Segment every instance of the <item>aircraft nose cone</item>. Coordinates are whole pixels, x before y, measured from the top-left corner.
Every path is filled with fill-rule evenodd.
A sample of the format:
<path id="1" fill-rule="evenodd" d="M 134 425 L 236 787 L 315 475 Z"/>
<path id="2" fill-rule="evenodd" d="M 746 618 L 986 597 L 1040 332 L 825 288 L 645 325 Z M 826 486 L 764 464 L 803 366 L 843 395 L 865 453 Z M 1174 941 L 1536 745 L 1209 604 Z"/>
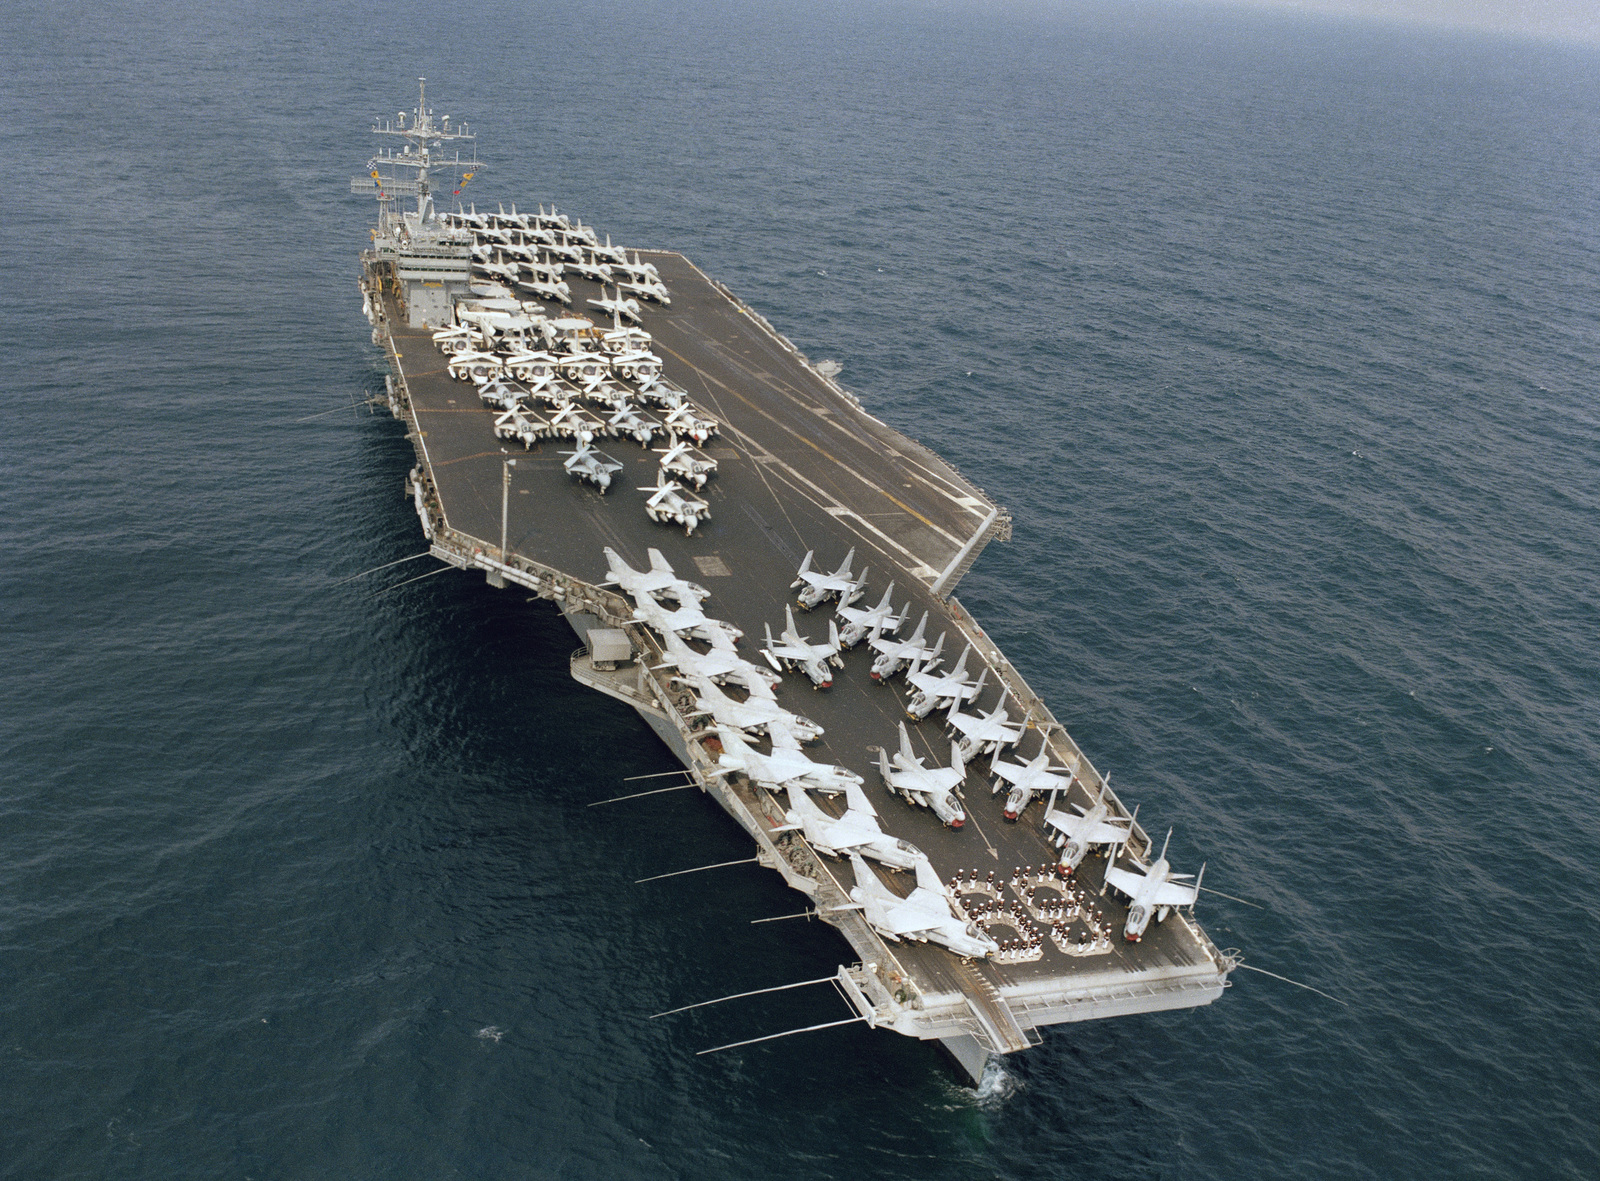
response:
<path id="1" fill-rule="evenodd" d="M 1008 810 L 1003 813 L 1005 819 L 1009 821 L 1015 821 L 1017 818 L 1017 813 Z"/>
<path id="2" fill-rule="evenodd" d="M 951 822 L 950 827 L 954 829 L 958 829 L 964 826 L 964 818 L 957 818 Z"/>

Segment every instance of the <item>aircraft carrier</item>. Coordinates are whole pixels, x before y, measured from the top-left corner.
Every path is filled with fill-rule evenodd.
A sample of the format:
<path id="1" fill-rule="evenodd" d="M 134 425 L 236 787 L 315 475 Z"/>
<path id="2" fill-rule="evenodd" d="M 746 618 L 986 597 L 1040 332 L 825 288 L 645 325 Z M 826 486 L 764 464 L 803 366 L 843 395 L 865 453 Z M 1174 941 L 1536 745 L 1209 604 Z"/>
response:
<path id="1" fill-rule="evenodd" d="M 388 356 L 387 403 L 415 446 L 416 464 L 404 481 L 435 558 L 554 603 L 586 644 L 570 657 L 573 678 L 634 708 L 683 764 L 686 776 L 748 832 L 758 862 L 778 873 L 852 949 L 830 978 L 855 1012 L 848 1020 L 943 1044 L 975 1080 L 991 1056 L 1027 1049 L 1048 1025 L 1207 1004 L 1221 994 L 1237 961 L 1214 946 L 1186 906 L 1164 907 L 1137 942 L 1124 939 L 1129 897 L 1104 888 L 1109 857 L 1129 872 L 1145 872 L 1158 852 L 1060 722 L 951 593 L 989 541 L 1010 538 L 1010 516 L 950 464 L 874 416 L 750 307 L 679 253 L 628 251 L 638 285 L 641 326 L 664 381 L 721 429 L 694 452 L 716 463 L 716 475 L 688 497 L 705 503 L 691 530 L 647 517 L 666 436 L 647 446 L 601 434 L 594 444 L 621 466 L 605 490 L 564 467 L 577 442 L 549 434 L 550 407 L 531 409 L 528 439 L 496 437 L 506 409 L 487 404 L 466 360 L 502 345 L 488 370 L 522 347 L 476 322 L 473 351 L 444 352 L 435 335 L 472 322 L 469 309 L 521 307 L 521 319 L 565 325 L 554 349 L 588 347 L 623 322 L 589 303 L 626 294 L 566 268 L 568 304 L 515 287 L 516 263 L 482 247 L 517 240 L 516 226 L 554 226 L 564 241 L 589 233 L 560 214 L 479 213 L 460 192 L 479 171 L 469 128 L 432 115 L 424 98 L 412 114 L 374 128 L 403 146 L 374 156 L 351 190 L 379 198 L 380 213 L 359 281 L 375 342 Z M 892 580 L 894 613 L 927 614 L 926 639 L 942 635 L 945 667 L 970 645 L 967 672 L 985 686 L 962 710 L 985 715 L 1001 704 L 1023 737 L 1003 755 L 1024 764 L 1046 750 L 1070 786 L 1031 800 L 1014 822 L 1002 817 L 1006 792 L 991 793 L 990 758 L 973 754 L 958 794 L 967 819 L 958 829 L 885 788 L 877 751 L 898 751 L 904 722 L 916 755 L 935 768 L 951 758 L 945 709 L 911 722 L 904 677 L 874 681 L 868 644 L 846 651 L 827 691 L 790 671 L 775 699 L 825 729 L 806 757 L 855 772 L 884 832 L 921 850 L 945 887 L 955 918 L 995 950 L 965 957 L 928 938 L 885 936 L 851 895 L 862 863 L 820 852 L 788 818 L 788 798 L 778 787 L 726 769 L 724 744 L 698 713 L 696 694 L 663 665 L 663 632 L 638 618 L 638 602 L 608 583 L 607 546 L 635 569 L 648 570 L 653 547 L 681 577 L 708 589 L 704 612 L 743 631 L 739 654 L 759 664 L 765 626 L 779 633 L 804 555 L 829 572 L 853 549 L 855 572 L 871 569 L 861 607 L 877 602 Z M 1122 844 L 1092 850 L 1070 878 L 1057 872 L 1059 834 L 1042 820 L 1051 807 L 1076 816 L 1101 800 L 1128 836 Z M 825 640 L 836 603 L 795 613 L 799 632 Z M 917 886 L 913 873 L 878 867 L 869 872 L 898 897 Z M 842 797 L 811 793 L 826 814 L 841 814 Z M 436 194 L 459 213 L 436 213 Z"/>

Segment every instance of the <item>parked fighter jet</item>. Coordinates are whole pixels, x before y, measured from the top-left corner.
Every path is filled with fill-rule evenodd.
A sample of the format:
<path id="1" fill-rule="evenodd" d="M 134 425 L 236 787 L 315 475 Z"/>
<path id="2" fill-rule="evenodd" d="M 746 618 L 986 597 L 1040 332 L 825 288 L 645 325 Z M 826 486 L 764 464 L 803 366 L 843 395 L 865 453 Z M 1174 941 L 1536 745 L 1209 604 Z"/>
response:
<path id="1" fill-rule="evenodd" d="M 558 437 L 572 439 L 585 445 L 591 445 L 595 439 L 606 434 L 606 423 L 576 404 L 567 403 L 556 410 L 550 418 L 551 432 Z"/>
<path id="2" fill-rule="evenodd" d="M 662 455 L 659 465 L 664 472 L 693 483 L 697 489 L 703 488 L 708 478 L 717 472 L 717 461 L 698 452 L 687 443 L 680 440 L 668 448 L 657 453 Z"/>
<path id="3" fill-rule="evenodd" d="M 657 599 L 670 598 L 683 605 L 698 604 L 710 596 L 710 592 L 698 584 L 679 578 L 661 551 L 653 547 L 647 549 L 650 565 L 649 571 L 636 571 L 611 547 L 603 547 L 608 566 L 608 578 L 599 585 L 616 585 L 625 593 L 636 599 L 642 594 L 648 594 Z"/>
<path id="4" fill-rule="evenodd" d="M 1124 932 L 1125 940 L 1139 942 L 1152 916 L 1159 922 L 1164 921 L 1171 909 L 1180 906 L 1191 906 L 1196 902 L 1204 869 L 1193 885 L 1184 884 L 1176 880 L 1194 875 L 1171 873 L 1166 854 L 1171 835 L 1170 829 L 1161 854 L 1155 863 L 1140 872 L 1118 869 L 1113 863 L 1106 868 L 1106 883 L 1128 897 L 1130 901 Z"/>
<path id="5" fill-rule="evenodd" d="M 908 716 L 918 720 L 926 718 L 934 709 L 947 706 L 953 702 L 974 700 L 981 694 L 989 670 L 985 668 L 976 682 L 966 681 L 966 662 L 972 646 L 969 642 L 953 670 L 942 674 L 935 673 L 923 662 L 912 663 L 906 674 L 906 681 L 914 690 L 906 706 Z"/>
<path id="6" fill-rule="evenodd" d="M 840 567 L 831 574 L 811 570 L 811 563 L 815 552 L 807 551 L 791 587 L 800 591 L 796 599 L 802 608 L 809 611 L 830 598 L 837 598 L 841 607 L 849 606 L 865 593 L 866 570 L 859 579 L 854 579 L 849 568 L 854 557 L 854 548 L 850 548 Z"/>
<path id="7" fill-rule="evenodd" d="M 591 246 L 591 253 L 596 257 L 613 266 L 627 265 L 629 261 L 625 249 L 619 246 L 613 246 L 608 233 L 604 246 Z"/>
<path id="8" fill-rule="evenodd" d="M 669 632 L 682 637 L 693 637 L 714 645 L 724 645 L 731 649 L 743 636 L 743 632 L 731 623 L 707 616 L 696 601 L 687 602 L 675 610 L 670 610 L 648 594 L 640 593 L 634 596 L 636 604 L 634 618 L 647 623 L 664 637 Z"/>
<path id="9" fill-rule="evenodd" d="M 1014 745 L 1021 737 L 1024 727 L 1011 723 L 1005 708 L 1009 690 L 1005 690 L 994 710 L 987 714 L 973 715 L 960 712 L 960 700 L 952 702 L 947 715 L 948 726 L 962 735 L 959 744 L 963 758 L 969 758 L 978 749 L 992 755 L 1002 747 Z"/>
<path id="10" fill-rule="evenodd" d="M 624 465 L 593 448 L 585 441 L 580 441 L 576 451 L 559 453 L 570 457 L 564 461 L 563 467 L 569 475 L 575 475 L 594 484 L 603 493 L 611 486 L 612 473 L 623 470 Z"/>
<path id="11" fill-rule="evenodd" d="M 839 638 L 836 622 L 829 620 L 830 639 L 828 645 L 814 644 L 798 634 L 791 608 L 786 605 L 786 626 L 778 641 L 774 641 L 768 625 L 764 625 L 766 633 L 766 646 L 761 650 L 773 668 L 781 671 L 786 667 L 793 671 L 803 671 L 817 689 L 831 688 L 832 678 L 830 667 L 843 668 L 843 662 L 839 654 Z"/>
<path id="12" fill-rule="evenodd" d="M 559 358 L 558 363 L 561 374 L 566 378 L 586 390 L 596 387 L 611 377 L 611 364 L 609 358 L 598 354 L 585 352 Z"/>
<path id="13" fill-rule="evenodd" d="M 509 384 L 502 378 L 498 377 L 487 381 L 478 388 L 480 398 L 486 406 L 503 410 L 511 410 L 519 406 L 527 395 L 527 391 L 521 387 Z"/>
<path id="14" fill-rule="evenodd" d="M 529 449 L 535 442 L 549 434 L 549 422 L 536 412 L 524 407 L 516 406 L 497 416 L 494 423 L 494 434 L 501 439 L 518 439 Z"/>
<path id="15" fill-rule="evenodd" d="M 719 423 L 715 420 L 696 413 L 693 404 L 686 402 L 682 402 L 663 418 L 663 423 L 667 430 L 676 437 L 687 437 L 702 446 L 719 433 Z"/>
<path id="16" fill-rule="evenodd" d="M 1131 832 L 1131 822 L 1113 817 L 1105 796 L 1105 784 L 1103 780 L 1095 802 L 1087 810 L 1079 805 L 1072 805 L 1076 812 L 1050 810 L 1045 817 L 1045 824 L 1058 830 L 1057 842 L 1062 851 L 1057 869 L 1062 876 L 1073 874 L 1093 844 L 1113 846 L 1125 843 Z"/>
<path id="17" fill-rule="evenodd" d="M 990 770 L 995 776 L 990 794 L 996 794 L 1006 782 L 1012 784 L 1002 812 L 1006 820 L 1015 821 L 1036 794 L 1053 790 L 1068 790 L 1076 775 L 1077 759 L 1073 759 L 1070 767 L 1049 767 L 1050 753 L 1047 742 L 1042 742 L 1040 752 L 1026 764 L 1003 761 L 997 752 L 991 757 Z"/>
<path id="18" fill-rule="evenodd" d="M 543 277 L 537 272 L 531 272 L 525 277 L 513 276 L 511 281 L 518 287 L 546 301 L 559 303 L 569 307 L 572 302 L 570 285 L 564 280 Z"/>
<path id="19" fill-rule="evenodd" d="M 592 251 L 580 249 L 578 258 L 566 265 L 574 272 L 584 278 L 605 285 L 612 280 L 611 268 L 603 262 L 595 258 Z"/>
<path id="20" fill-rule="evenodd" d="M 708 653 L 697 652 L 674 633 L 663 634 L 664 651 L 662 664 L 657 668 L 674 667 L 681 672 L 693 672 L 706 676 L 720 684 L 739 684 L 752 695 L 775 700 L 773 690 L 781 678 L 765 667 L 743 659 L 732 648 L 713 645 Z"/>
<path id="21" fill-rule="evenodd" d="M 764 755 L 754 749 L 737 729 L 717 725 L 716 730 L 723 748 L 718 757 L 718 765 L 710 774 L 724 775 L 739 771 L 754 782 L 776 789 L 792 783 L 828 794 L 837 794 L 852 784 L 860 787 L 861 777 L 842 767 L 814 762 L 801 752 L 797 743 L 792 746 L 779 746 L 775 740 L 771 755 Z"/>
<path id="22" fill-rule="evenodd" d="M 915 755 L 905 724 L 900 722 L 900 749 L 892 757 L 880 747 L 878 752 L 880 773 L 886 786 L 913 803 L 929 807 L 942 822 L 952 828 L 964 826 L 965 814 L 955 793 L 965 778 L 965 767 L 956 744 L 952 743 L 952 761 L 950 767 L 924 768 L 922 759 Z"/>
<path id="23" fill-rule="evenodd" d="M 688 716 L 709 716 L 717 725 L 733 727 L 745 731 L 764 731 L 771 737 L 775 727 L 785 730 L 801 743 L 811 742 L 822 736 L 824 729 L 811 720 L 782 708 L 773 699 L 756 695 L 743 702 L 735 700 L 720 689 L 711 678 L 699 673 L 685 671 L 672 679 L 689 685 L 697 694 L 699 707 Z"/>
<path id="24" fill-rule="evenodd" d="M 671 522 L 684 525 L 687 535 L 691 535 L 698 524 L 711 516 L 708 502 L 693 496 L 683 486 L 668 478 L 666 473 L 658 470 L 658 480 L 657 485 L 640 487 L 639 490 L 653 493 L 646 501 L 645 512 L 655 521 L 664 523 Z"/>
<path id="25" fill-rule="evenodd" d="M 869 673 L 874 681 L 884 682 L 915 661 L 924 669 L 936 667 L 946 635 L 942 633 L 937 643 L 931 649 L 925 644 L 924 633 L 929 614 L 925 611 L 911 637 L 905 640 L 884 639 L 879 628 L 869 638 L 869 644 L 877 653 Z"/>
<path id="26" fill-rule="evenodd" d="M 845 790 L 847 810 L 842 817 L 833 817 L 822 810 L 809 796 L 803 787 L 792 784 L 785 787 L 791 804 L 786 813 L 787 828 L 800 830 L 812 847 L 830 856 L 858 853 L 895 869 L 911 869 L 926 856 L 909 843 L 882 832 L 876 814 L 861 788 L 849 784 Z"/>
<path id="27" fill-rule="evenodd" d="M 646 403 L 668 410 L 676 410 L 689 404 L 687 391 L 666 379 L 662 378 L 642 387 L 638 391 L 639 398 Z"/>
<path id="28" fill-rule="evenodd" d="M 894 634 L 903 623 L 910 610 L 909 603 L 899 616 L 893 615 L 890 600 L 895 584 L 891 581 L 878 605 L 870 609 L 842 605 L 836 608 L 836 615 L 846 623 L 840 632 L 841 645 L 847 649 L 852 648 L 871 632 Z"/>
<path id="29" fill-rule="evenodd" d="M 895 941 L 904 938 L 941 944 L 961 956 L 984 958 L 998 951 L 998 945 L 973 924 L 959 916 L 953 898 L 925 858 L 916 863 L 917 886 L 907 898 L 901 898 L 888 889 L 857 853 L 850 853 L 856 884 L 850 892 L 851 899 L 861 907 L 865 920 L 881 935 Z"/>
<path id="30" fill-rule="evenodd" d="M 642 446 L 648 446 L 662 429 L 659 422 L 642 414 L 630 405 L 620 407 L 607 420 L 608 429 L 614 437 L 627 436 Z"/>
<path id="31" fill-rule="evenodd" d="M 624 319 L 632 323 L 641 323 L 643 313 L 637 300 L 626 296 L 618 289 L 615 298 L 609 298 L 603 289 L 600 299 L 591 299 L 586 302 L 605 311 L 615 318 Z"/>

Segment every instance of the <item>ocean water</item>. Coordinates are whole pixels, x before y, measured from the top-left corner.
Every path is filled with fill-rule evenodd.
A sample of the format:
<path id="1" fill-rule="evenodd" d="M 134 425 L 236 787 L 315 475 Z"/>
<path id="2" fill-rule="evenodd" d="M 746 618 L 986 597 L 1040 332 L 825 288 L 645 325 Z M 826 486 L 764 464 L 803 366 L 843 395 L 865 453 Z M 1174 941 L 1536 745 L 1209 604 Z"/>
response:
<path id="1" fill-rule="evenodd" d="M 19 2 L 0 14 L 0 67 L 15 185 L 4 218 L 0 567 L 0 1178 L 1591 1178 L 1600 1174 L 1599 808 L 1600 364 L 1600 54 L 1574 48 L 1197 7 L 706 3 L 194 6 Z M 803 991 L 660 1023 L 641 1018 L 665 1006 L 821 974 L 849 953 L 825 927 L 747 922 L 796 909 L 774 874 L 740 869 L 637 888 L 637 876 L 747 854 L 736 827 L 702 799 L 670 795 L 606 811 L 583 806 L 673 763 L 634 715 L 566 677 L 572 634 L 551 610 L 453 573 L 373 597 L 411 568 L 340 581 L 421 548 L 401 483 L 411 452 L 396 423 L 353 406 L 382 386 L 354 282 L 371 206 L 345 192 L 370 150 L 369 118 L 411 106 L 419 73 L 436 108 L 477 124 L 487 168 L 470 190 L 479 200 L 556 201 L 626 244 L 678 248 L 739 293 L 888 420 L 943 452 L 1015 513 L 1015 541 L 991 547 L 958 592 L 1153 829 L 1175 826 L 1174 857 L 1261 910 L 1209 895 L 1199 913 L 1216 941 L 1337 1001 L 1247 971 L 1208 1009 L 1053 1029 L 982 1094 L 957 1084 L 934 1049 L 857 1026 L 702 1059 L 693 1050 L 835 1015 Z"/>

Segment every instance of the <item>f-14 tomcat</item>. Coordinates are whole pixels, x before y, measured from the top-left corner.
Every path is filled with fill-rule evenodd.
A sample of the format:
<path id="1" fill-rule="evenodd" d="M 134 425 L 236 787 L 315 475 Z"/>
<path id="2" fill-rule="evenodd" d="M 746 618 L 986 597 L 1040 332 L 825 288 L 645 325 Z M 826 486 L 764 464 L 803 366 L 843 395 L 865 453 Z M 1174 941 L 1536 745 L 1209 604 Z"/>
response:
<path id="1" fill-rule="evenodd" d="M 1048 742 L 1041 740 L 1041 751 L 1026 764 L 1006 762 L 996 752 L 991 758 L 990 768 L 995 777 L 991 794 L 997 793 L 1005 782 L 1011 785 L 1003 810 L 1004 819 L 1014 822 L 1036 795 L 1047 791 L 1069 789 L 1076 773 L 1076 759 L 1071 767 L 1050 767 L 1050 754 Z"/>
<path id="2" fill-rule="evenodd" d="M 976 682 L 967 682 L 966 662 L 971 651 L 970 642 L 964 649 L 961 657 L 954 668 L 943 674 L 935 674 L 927 663 L 917 662 L 908 669 L 905 679 L 914 691 L 906 706 L 907 715 L 917 720 L 925 719 L 934 709 L 948 706 L 953 703 L 976 699 L 982 692 L 988 673 L 986 666 Z"/>
<path id="3" fill-rule="evenodd" d="M 1153 864 L 1139 872 L 1120 869 L 1110 863 L 1105 872 L 1105 883 L 1130 898 L 1129 909 L 1124 931 L 1125 940 L 1136 943 L 1140 940 L 1152 917 L 1158 922 L 1164 921 L 1172 908 L 1193 905 L 1197 899 L 1205 866 L 1192 886 L 1177 881 L 1194 875 L 1171 873 L 1166 854 L 1171 835 L 1170 829 L 1160 855 Z"/>
<path id="4" fill-rule="evenodd" d="M 738 729 L 719 725 L 715 727 L 722 744 L 717 767 L 710 774 L 723 775 L 735 772 L 743 773 L 753 782 L 777 789 L 793 783 L 829 794 L 837 794 L 852 784 L 860 787 L 861 777 L 843 767 L 813 761 L 800 750 L 798 742 L 791 739 L 792 745 L 780 745 L 780 738 L 774 735 L 771 754 L 764 755 L 754 749 Z"/>
<path id="5" fill-rule="evenodd" d="M 841 607 L 848 607 L 865 593 L 866 571 L 857 579 L 852 576 L 850 568 L 856 550 L 851 548 L 839 568 L 831 574 L 812 570 L 813 551 L 807 551 L 790 589 L 800 590 L 796 600 L 802 608 L 809 611 L 830 598 L 837 598 Z"/>
<path id="6" fill-rule="evenodd" d="M 849 895 L 861 909 L 865 920 L 880 934 L 892 940 L 908 939 L 936 942 L 963 956 L 984 958 L 1000 950 L 996 943 L 958 915 L 954 901 L 925 858 L 915 865 L 918 885 L 907 898 L 902 898 L 890 891 L 857 853 L 851 853 L 856 882 Z"/>
<path id="7" fill-rule="evenodd" d="M 1058 865 L 1059 872 L 1064 876 L 1073 874 L 1093 845 L 1117 846 L 1129 840 L 1132 822 L 1113 817 L 1105 798 L 1106 784 L 1103 780 L 1095 804 L 1086 809 L 1079 805 L 1073 805 L 1074 813 L 1051 809 L 1045 817 L 1045 824 L 1059 831 L 1058 842 L 1062 850 Z"/>
<path id="8" fill-rule="evenodd" d="M 965 821 L 965 813 L 955 793 L 964 780 L 966 772 L 959 749 L 952 742 L 950 767 L 924 768 L 922 759 L 915 754 L 905 725 L 902 721 L 899 725 L 900 748 L 892 757 L 880 747 L 878 751 L 880 773 L 886 786 L 912 802 L 930 808 L 942 822 L 952 828 L 961 828 Z"/>
<path id="9" fill-rule="evenodd" d="M 842 817 L 833 817 L 822 810 L 800 785 L 790 784 L 786 789 L 791 804 L 786 813 L 787 827 L 801 830 L 809 844 L 823 853 L 834 856 L 856 853 L 896 869 L 911 869 L 926 856 L 907 842 L 884 833 L 879 825 L 876 813 L 861 788 L 848 784 L 845 790 L 847 810 Z"/>
<path id="10" fill-rule="evenodd" d="M 833 620 L 829 622 L 830 639 L 828 645 L 814 644 L 798 634 L 791 607 L 785 605 L 786 626 L 777 642 L 773 639 L 769 625 L 764 625 L 766 632 L 766 646 L 761 650 L 773 668 L 781 671 L 784 667 L 803 672 L 813 683 L 815 689 L 829 689 L 832 684 L 832 668 L 843 668 L 843 662 L 839 655 L 840 645 L 837 625 Z"/>

